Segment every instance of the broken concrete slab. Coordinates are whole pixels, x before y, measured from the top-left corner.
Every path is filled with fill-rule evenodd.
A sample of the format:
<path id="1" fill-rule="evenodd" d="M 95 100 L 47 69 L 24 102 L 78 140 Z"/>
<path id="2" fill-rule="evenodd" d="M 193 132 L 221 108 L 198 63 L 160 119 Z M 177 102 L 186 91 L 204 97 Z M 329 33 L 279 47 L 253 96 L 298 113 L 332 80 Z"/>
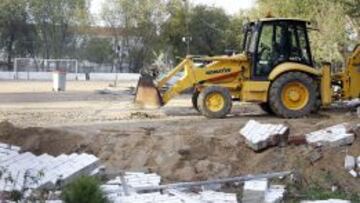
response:
<path id="1" fill-rule="evenodd" d="M 351 170 L 355 169 L 356 165 L 356 162 L 355 157 L 348 155 L 346 155 L 344 163 L 344 166 L 347 171 L 351 171 Z"/>
<path id="2" fill-rule="evenodd" d="M 358 176 L 358 174 L 355 170 L 351 170 L 349 171 L 350 175 L 351 175 L 355 178 L 359 177 Z"/>
<path id="3" fill-rule="evenodd" d="M 170 194 L 177 197 L 184 203 L 237 203 L 237 198 L 235 193 L 228 193 L 212 191 L 206 190 L 207 191 L 202 191 L 198 193 L 190 192 L 186 192 L 188 193 L 181 191 L 172 189 L 167 191 Z"/>
<path id="4" fill-rule="evenodd" d="M 259 151 L 265 149 L 270 146 L 274 146 L 279 144 L 280 142 L 281 141 L 286 140 L 287 143 L 287 141 L 289 128 L 287 126 L 280 124 L 277 125 L 273 124 L 262 124 L 254 120 L 250 120 L 240 131 L 240 134 L 245 137 L 247 145 L 255 151 Z"/>
<path id="5" fill-rule="evenodd" d="M 328 128 L 313 132 L 306 135 L 306 139 L 309 144 L 319 147 L 320 146 L 329 146 L 334 147 L 348 145 L 353 143 L 355 138 L 354 133 L 350 133 L 348 130 L 352 128 L 347 123 L 343 123 L 343 124 L 336 125 Z"/>
<path id="6" fill-rule="evenodd" d="M 126 172 L 124 175 L 124 179 L 128 187 L 130 187 L 130 191 L 133 188 L 140 187 L 144 187 L 159 186 L 161 181 L 161 177 L 155 173 L 151 173 L 147 174 L 139 172 Z M 109 181 L 100 187 L 107 194 L 111 194 L 116 193 L 116 196 L 126 195 L 123 189 L 123 184 L 120 176 Z"/>
<path id="7" fill-rule="evenodd" d="M 201 202 L 206 203 L 237 203 L 237 195 L 234 193 L 227 193 L 211 191 L 203 191 L 198 195 Z"/>
<path id="8" fill-rule="evenodd" d="M 260 180 L 256 180 L 246 181 L 244 184 L 243 195 L 242 199 L 242 203 L 253 203 L 264 202 L 267 190 L 268 190 L 269 184 L 267 179 L 262 179 Z"/>
<path id="9" fill-rule="evenodd" d="M 285 186 L 283 185 L 271 185 L 268 189 L 265 194 L 265 203 L 282 203 L 284 198 L 284 196 L 286 192 Z"/>
<path id="10" fill-rule="evenodd" d="M 156 192 L 156 193 L 135 194 L 128 196 L 121 196 L 110 199 L 111 202 L 118 203 L 183 203 L 183 201 L 177 197 L 166 194 L 161 194 L 160 192 Z"/>
<path id="11" fill-rule="evenodd" d="M 308 200 L 304 201 L 299 202 L 301 203 L 351 203 L 351 201 L 346 200 L 334 199 L 330 199 L 328 200 L 322 200 L 310 201 Z"/>

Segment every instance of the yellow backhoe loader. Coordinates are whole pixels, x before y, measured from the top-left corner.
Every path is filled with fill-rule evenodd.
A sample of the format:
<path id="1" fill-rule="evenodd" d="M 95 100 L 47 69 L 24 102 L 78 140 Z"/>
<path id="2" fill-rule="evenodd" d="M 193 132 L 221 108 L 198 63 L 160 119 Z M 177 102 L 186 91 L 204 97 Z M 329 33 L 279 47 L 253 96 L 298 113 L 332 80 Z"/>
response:
<path id="1" fill-rule="evenodd" d="M 348 100 L 360 97 L 360 46 L 357 46 L 347 61 L 346 67 L 339 73 L 331 73 L 331 64 L 324 62 L 321 68 L 316 68 L 312 57 L 308 34 L 309 22 L 297 19 L 289 19 L 269 18 L 246 24 L 245 29 L 243 53 L 232 55 L 209 57 L 188 56 L 176 67 L 160 80 L 155 82 L 145 76 L 140 78 L 135 98 L 136 103 L 145 106 L 162 106 L 169 102 L 172 98 L 190 88 L 194 89 L 192 100 L 193 106 L 206 117 L 213 118 L 223 118 L 230 113 L 233 101 L 256 102 L 266 111 L 287 118 L 295 118 L 302 117 L 317 111 L 322 107 L 328 106 L 335 100 Z M 182 72 L 182 77 L 164 92 L 160 91 L 170 79 Z"/>

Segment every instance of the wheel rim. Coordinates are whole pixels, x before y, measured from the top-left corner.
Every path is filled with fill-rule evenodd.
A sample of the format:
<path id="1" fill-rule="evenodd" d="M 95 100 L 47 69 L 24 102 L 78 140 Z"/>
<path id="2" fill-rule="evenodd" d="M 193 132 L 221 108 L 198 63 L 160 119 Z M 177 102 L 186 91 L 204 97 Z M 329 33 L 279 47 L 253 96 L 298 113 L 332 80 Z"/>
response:
<path id="1" fill-rule="evenodd" d="M 282 90 L 282 102 L 284 106 L 288 109 L 293 110 L 299 110 L 303 108 L 308 104 L 310 95 L 309 91 L 306 87 L 306 86 L 299 82 L 290 82 L 285 85 Z"/>
<path id="2" fill-rule="evenodd" d="M 213 112 L 217 112 L 222 110 L 224 108 L 225 104 L 225 100 L 223 96 L 219 93 L 210 93 L 206 98 L 206 105 L 207 109 Z"/>

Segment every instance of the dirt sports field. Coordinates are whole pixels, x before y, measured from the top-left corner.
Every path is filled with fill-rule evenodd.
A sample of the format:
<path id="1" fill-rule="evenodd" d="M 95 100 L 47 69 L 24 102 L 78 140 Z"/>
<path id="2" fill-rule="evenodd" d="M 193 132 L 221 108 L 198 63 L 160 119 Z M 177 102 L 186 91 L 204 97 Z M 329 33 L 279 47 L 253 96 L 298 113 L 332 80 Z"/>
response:
<path id="1" fill-rule="evenodd" d="M 353 146 L 328 149 L 323 149 L 324 157 L 311 165 L 307 157 L 312 149 L 305 145 L 280 147 L 273 147 L 262 152 L 256 153 L 246 147 L 243 139 L 238 132 L 250 118 L 265 123 L 284 123 L 290 126 L 290 136 L 296 136 L 344 122 L 359 123 L 360 119 L 352 109 L 335 109 L 325 110 L 308 118 L 288 120 L 275 117 L 262 112 L 258 106 L 253 104 L 237 103 L 233 110 L 233 114 L 225 119 L 207 119 L 197 113 L 191 106 L 190 95 L 180 96 L 162 109 L 154 110 L 142 110 L 132 104 L 135 81 L 131 83 L 119 83 L 117 87 L 109 87 L 109 82 L 68 82 L 68 91 L 63 93 L 52 93 L 51 88 L 51 82 L 14 82 L 0 81 L 0 142 L 10 143 L 22 146 L 24 150 L 29 150 L 35 153 L 48 153 L 54 155 L 72 152 L 90 152 L 100 157 L 104 164 L 108 167 L 109 171 L 116 172 L 120 170 L 139 171 L 153 171 L 158 173 L 168 181 L 178 181 L 197 180 L 285 170 L 294 170 L 298 172 L 297 182 L 304 185 L 315 183 L 329 188 L 333 185 L 339 186 L 342 190 L 356 193 L 360 192 L 359 182 L 343 169 L 345 153 L 360 156 L 360 139 L 356 139 Z"/>

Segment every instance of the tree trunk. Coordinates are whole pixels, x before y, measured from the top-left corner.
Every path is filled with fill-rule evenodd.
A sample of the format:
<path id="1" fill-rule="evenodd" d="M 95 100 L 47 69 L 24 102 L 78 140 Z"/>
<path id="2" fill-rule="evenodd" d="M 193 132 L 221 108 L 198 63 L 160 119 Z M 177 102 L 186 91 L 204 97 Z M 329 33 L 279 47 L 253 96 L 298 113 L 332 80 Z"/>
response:
<path id="1" fill-rule="evenodd" d="M 12 59 L 13 57 L 13 46 L 15 38 L 15 35 L 13 31 L 10 36 L 10 39 L 7 46 L 7 61 L 8 71 L 12 71 L 13 69 Z"/>

